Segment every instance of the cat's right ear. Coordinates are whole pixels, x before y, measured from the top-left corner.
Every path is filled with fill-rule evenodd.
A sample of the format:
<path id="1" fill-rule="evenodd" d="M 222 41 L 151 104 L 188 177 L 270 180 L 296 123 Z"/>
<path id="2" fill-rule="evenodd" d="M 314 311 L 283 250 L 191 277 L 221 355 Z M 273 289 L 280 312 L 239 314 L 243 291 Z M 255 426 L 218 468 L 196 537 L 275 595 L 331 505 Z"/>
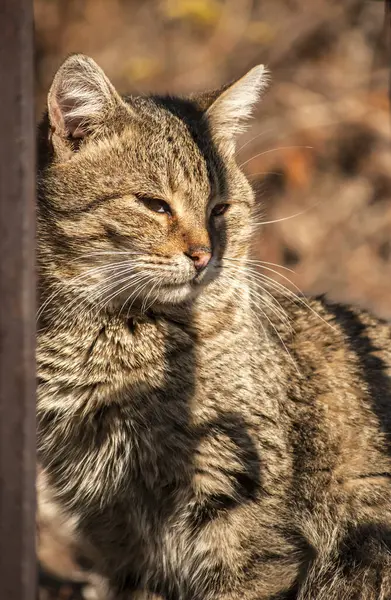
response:
<path id="1" fill-rule="evenodd" d="M 246 125 L 261 94 L 268 84 L 268 73 L 263 64 L 253 68 L 245 75 L 238 80 L 214 92 L 203 94 L 196 99 L 197 104 L 204 110 L 215 142 L 225 156 L 232 156 L 235 151 L 235 145 L 237 136 L 246 129 Z"/>
<path id="2" fill-rule="evenodd" d="M 53 145 L 58 147 L 67 142 L 78 141 L 93 133 L 99 133 L 99 129 L 121 108 L 126 109 L 124 102 L 100 67 L 90 58 L 83 55 L 77 54 L 70 57 L 61 65 L 54 78 L 48 97 L 48 114 L 51 130 Z"/>

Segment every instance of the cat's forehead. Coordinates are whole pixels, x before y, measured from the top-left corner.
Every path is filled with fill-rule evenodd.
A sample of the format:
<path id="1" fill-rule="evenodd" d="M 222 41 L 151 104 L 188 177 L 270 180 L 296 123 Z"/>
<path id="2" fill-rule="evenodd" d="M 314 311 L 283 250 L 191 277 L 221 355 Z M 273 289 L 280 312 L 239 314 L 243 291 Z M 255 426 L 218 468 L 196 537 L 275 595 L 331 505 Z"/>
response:
<path id="1" fill-rule="evenodd" d="M 221 166 L 202 127 L 202 123 L 190 122 L 162 106 L 141 98 L 136 104 L 134 113 L 129 113 L 122 122 L 108 123 L 103 137 L 87 143 L 81 153 L 77 153 L 67 167 L 56 171 L 58 177 L 66 183 L 76 184 L 87 193 L 108 197 L 114 194 L 118 196 L 139 195 L 163 199 L 168 202 L 180 203 L 182 208 L 189 208 L 192 213 L 203 214 L 210 199 L 219 195 L 222 188 Z"/>
<path id="2" fill-rule="evenodd" d="M 137 118 L 130 121 L 128 125 L 123 131 L 121 136 L 122 158 L 130 162 L 133 176 L 145 179 L 171 193 L 181 194 L 190 200 L 198 202 L 216 192 L 218 185 L 218 176 L 215 155 L 200 122 L 187 120 L 158 104 L 153 100 L 143 99 L 137 103 Z"/>

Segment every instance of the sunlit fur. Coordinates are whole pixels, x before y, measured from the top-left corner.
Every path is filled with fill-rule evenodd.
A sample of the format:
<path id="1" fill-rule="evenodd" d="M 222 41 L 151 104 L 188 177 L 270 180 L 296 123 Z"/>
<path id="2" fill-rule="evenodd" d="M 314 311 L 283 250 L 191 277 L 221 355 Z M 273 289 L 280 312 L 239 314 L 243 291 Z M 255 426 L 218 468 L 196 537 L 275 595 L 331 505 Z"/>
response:
<path id="1" fill-rule="evenodd" d="M 235 160 L 235 135 L 241 129 L 266 81 L 261 66 L 223 90 L 186 99 L 155 97 L 121 99 L 101 70 L 88 57 L 76 56 L 67 60 L 55 77 L 39 134 L 38 200 L 38 455 L 39 459 L 38 518 L 65 528 L 63 537 L 102 579 L 102 598 L 143 599 L 155 594 L 166 600 L 386 600 L 391 597 L 391 382 L 391 328 L 364 312 L 295 295 L 284 286 L 284 271 L 277 282 L 268 277 L 277 265 L 250 260 L 248 253 L 255 212 L 253 192 Z M 197 273 L 190 253 L 198 247 L 213 254 L 207 268 Z M 145 201 L 148 197 L 168 203 L 171 212 L 155 213 Z M 216 204 L 230 204 L 226 212 L 216 217 L 211 213 Z"/>

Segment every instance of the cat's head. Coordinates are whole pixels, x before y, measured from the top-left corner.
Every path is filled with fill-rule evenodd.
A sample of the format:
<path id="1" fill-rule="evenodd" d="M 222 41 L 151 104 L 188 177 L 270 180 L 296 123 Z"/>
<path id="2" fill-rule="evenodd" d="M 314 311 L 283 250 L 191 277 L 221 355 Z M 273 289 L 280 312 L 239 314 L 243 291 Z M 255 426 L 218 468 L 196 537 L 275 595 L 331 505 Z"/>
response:
<path id="1" fill-rule="evenodd" d="M 253 193 L 235 158 L 235 142 L 265 84 L 265 69 L 261 66 L 255 67 L 242 78 L 221 90 L 185 99 L 153 96 L 121 98 L 105 75 L 91 58 L 75 54 L 67 59 L 55 76 L 48 98 L 48 112 L 41 127 L 40 164 L 38 179 L 40 246 L 40 268 L 50 270 L 55 280 L 84 291 L 103 304 L 121 306 L 126 302 L 175 303 L 191 299 L 209 284 L 218 280 L 224 285 L 224 258 L 237 259 L 246 254 L 250 234 Z"/>

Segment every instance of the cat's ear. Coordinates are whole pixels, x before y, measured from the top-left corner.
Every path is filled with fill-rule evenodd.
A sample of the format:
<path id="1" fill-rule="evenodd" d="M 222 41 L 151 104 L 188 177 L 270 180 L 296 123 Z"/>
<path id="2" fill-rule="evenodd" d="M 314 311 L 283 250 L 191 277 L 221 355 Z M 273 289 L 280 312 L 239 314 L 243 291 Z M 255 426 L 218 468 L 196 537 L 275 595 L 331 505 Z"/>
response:
<path id="1" fill-rule="evenodd" d="M 64 62 L 55 75 L 48 97 L 48 115 L 51 128 L 54 134 L 63 138 L 79 140 L 100 127 L 124 103 L 115 89 L 100 67 L 90 58 L 83 55 L 77 54 L 70 57 Z"/>
<path id="2" fill-rule="evenodd" d="M 215 97 L 211 96 L 211 102 L 206 111 L 206 115 L 211 129 L 212 136 L 220 149 L 229 154 L 233 153 L 235 149 L 235 142 L 237 135 L 246 129 L 248 119 L 251 117 L 254 107 L 268 82 L 268 73 L 263 65 L 258 65 L 252 69 L 244 76 L 232 84 L 226 87 L 219 93 L 215 93 Z"/>

